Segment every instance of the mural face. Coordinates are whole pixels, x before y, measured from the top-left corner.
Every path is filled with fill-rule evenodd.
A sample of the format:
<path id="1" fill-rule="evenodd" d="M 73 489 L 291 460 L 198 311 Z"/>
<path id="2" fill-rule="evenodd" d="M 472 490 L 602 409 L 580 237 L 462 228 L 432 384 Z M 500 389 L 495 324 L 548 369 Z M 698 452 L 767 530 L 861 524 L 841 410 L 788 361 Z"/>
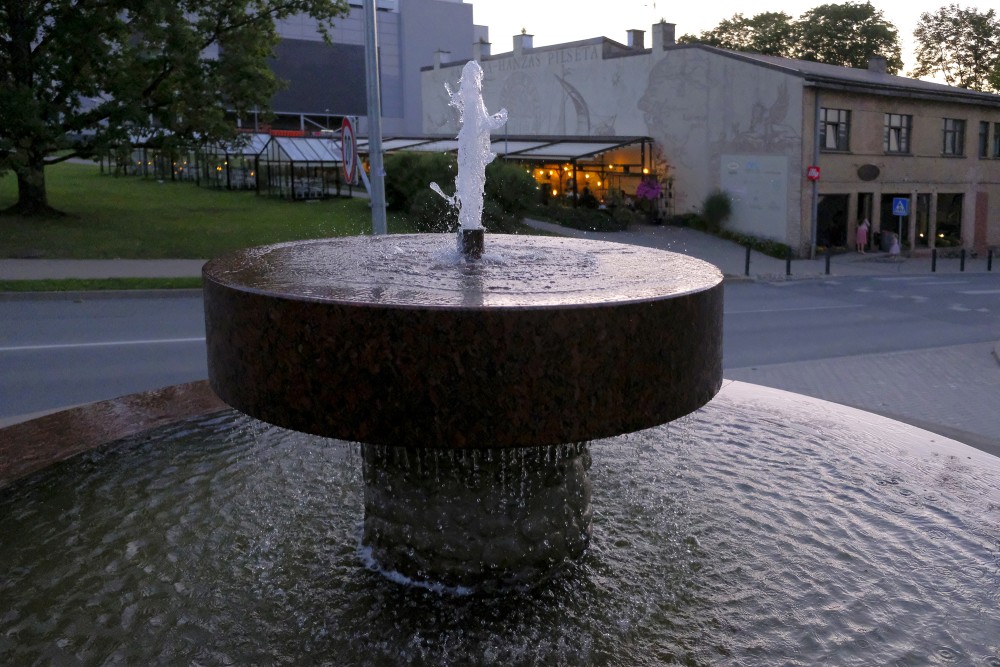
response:
<path id="1" fill-rule="evenodd" d="M 709 68 L 702 53 L 693 53 L 684 57 L 665 56 L 651 68 L 647 86 L 636 107 L 643 113 L 648 135 L 655 139 L 671 163 L 692 167 L 697 161 L 695 148 L 705 146 L 707 136 L 707 110 L 709 102 Z"/>

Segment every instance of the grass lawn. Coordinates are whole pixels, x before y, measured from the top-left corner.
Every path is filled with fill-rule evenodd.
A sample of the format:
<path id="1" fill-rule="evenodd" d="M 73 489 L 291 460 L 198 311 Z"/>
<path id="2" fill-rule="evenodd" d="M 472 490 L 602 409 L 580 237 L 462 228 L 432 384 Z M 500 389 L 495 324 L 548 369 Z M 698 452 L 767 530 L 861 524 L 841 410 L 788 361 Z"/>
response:
<path id="1" fill-rule="evenodd" d="M 133 177 L 102 176 L 97 165 L 63 163 L 45 169 L 50 205 L 68 214 L 61 218 L 36 219 L 0 214 L 0 258 L 102 259 L 107 258 L 166 258 L 193 259 L 210 258 L 233 249 L 276 242 L 371 233 L 371 213 L 366 199 L 336 199 L 313 202 L 294 202 L 247 193 L 215 190 L 188 183 L 160 182 Z M 17 196 L 15 176 L 9 173 L 0 180 L 0 211 L 14 204 Z M 405 217 L 389 213 L 389 229 L 393 234 L 413 231 Z"/>

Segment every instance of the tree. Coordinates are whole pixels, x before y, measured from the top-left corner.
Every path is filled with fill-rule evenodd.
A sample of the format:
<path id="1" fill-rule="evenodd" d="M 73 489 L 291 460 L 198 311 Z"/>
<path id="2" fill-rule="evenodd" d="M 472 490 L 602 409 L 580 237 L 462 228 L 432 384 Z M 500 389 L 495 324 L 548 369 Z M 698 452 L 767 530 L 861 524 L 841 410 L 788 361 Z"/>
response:
<path id="1" fill-rule="evenodd" d="M 795 21 L 783 12 L 765 12 L 748 19 L 738 12 L 730 19 L 723 20 L 715 29 L 702 32 L 700 36 L 684 35 L 678 41 L 684 43 L 703 43 L 727 49 L 808 60 L 843 66 L 866 68 L 870 57 L 880 55 L 886 57 L 888 73 L 897 73 L 902 66 L 901 52 L 897 30 L 869 3 L 846 2 L 842 4 L 826 4 L 810 10 Z"/>
<path id="2" fill-rule="evenodd" d="M 981 13 L 974 8 L 963 8 L 952 4 L 933 13 L 923 13 L 914 34 L 916 45 L 916 66 L 910 74 L 916 77 L 940 74 L 949 85 L 981 91 L 992 90 L 1000 91 L 1000 18 L 993 9 Z"/>
<path id="3" fill-rule="evenodd" d="M 266 65 L 277 41 L 275 22 L 299 13 L 314 17 L 324 37 L 334 18 L 347 14 L 347 0 L 0 0 L 0 174 L 14 170 L 18 185 L 18 202 L 11 210 L 24 215 L 56 214 L 47 203 L 44 167 L 74 157 L 89 157 L 132 135 L 155 130 L 172 141 L 183 142 L 197 136 L 206 141 L 231 136 L 233 129 L 226 112 L 245 114 L 256 107 L 266 109 L 279 84 Z"/>
<path id="4" fill-rule="evenodd" d="M 730 50 L 752 52 L 768 55 L 791 57 L 798 43 L 797 27 L 789 15 L 782 12 L 763 12 L 746 19 L 741 13 L 734 14 L 732 18 L 723 20 L 714 29 L 702 32 L 700 36 L 684 35 L 678 40 L 682 43 L 703 43 Z"/>
<path id="5" fill-rule="evenodd" d="M 895 74 L 902 68 L 902 62 L 898 30 L 870 3 L 845 2 L 841 4 L 827 4 L 819 6 L 802 14 L 797 22 L 800 33 L 800 42 L 796 57 L 805 60 L 857 68 L 866 68 L 872 56 L 883 56 L 886 60 L 888 73 Z"/>

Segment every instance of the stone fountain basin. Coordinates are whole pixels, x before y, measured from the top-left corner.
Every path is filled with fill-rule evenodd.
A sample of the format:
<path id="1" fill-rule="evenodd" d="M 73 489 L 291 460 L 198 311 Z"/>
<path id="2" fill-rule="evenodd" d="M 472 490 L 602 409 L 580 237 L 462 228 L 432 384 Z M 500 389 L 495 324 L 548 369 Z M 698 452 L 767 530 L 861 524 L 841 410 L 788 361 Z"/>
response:
<path id="1" fill-rule="evenodd" d="M 578 442 L 639 430 L 670 421 L 702 406 L 718 392 L 722 381 L 722 274 L 712 265 L 680 254 L 612 243 L 559 238 L 488 235 L 483 259 L 469 263 L 456 252 L 450 235 L 395 235 L 294 242 L 239 251 L 208 262 L 203 270 L 210 385 L 227 404 L 269 423 L 313 434 L 383 445 L 443 448 L 503 448 Z"/>

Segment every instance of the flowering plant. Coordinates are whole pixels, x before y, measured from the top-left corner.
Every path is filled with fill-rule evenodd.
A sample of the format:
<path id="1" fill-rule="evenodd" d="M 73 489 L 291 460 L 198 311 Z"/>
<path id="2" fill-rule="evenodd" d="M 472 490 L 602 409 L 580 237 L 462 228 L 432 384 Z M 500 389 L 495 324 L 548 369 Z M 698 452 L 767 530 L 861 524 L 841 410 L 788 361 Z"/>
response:
<path id="1" fill-rule="evenodd" d="M 641 199 L 652 200 L 658 199 L 662 192 L 662 186 L 655 178 L 647 177 L 641 180 L 636 190 L 636 197 Z"/>

